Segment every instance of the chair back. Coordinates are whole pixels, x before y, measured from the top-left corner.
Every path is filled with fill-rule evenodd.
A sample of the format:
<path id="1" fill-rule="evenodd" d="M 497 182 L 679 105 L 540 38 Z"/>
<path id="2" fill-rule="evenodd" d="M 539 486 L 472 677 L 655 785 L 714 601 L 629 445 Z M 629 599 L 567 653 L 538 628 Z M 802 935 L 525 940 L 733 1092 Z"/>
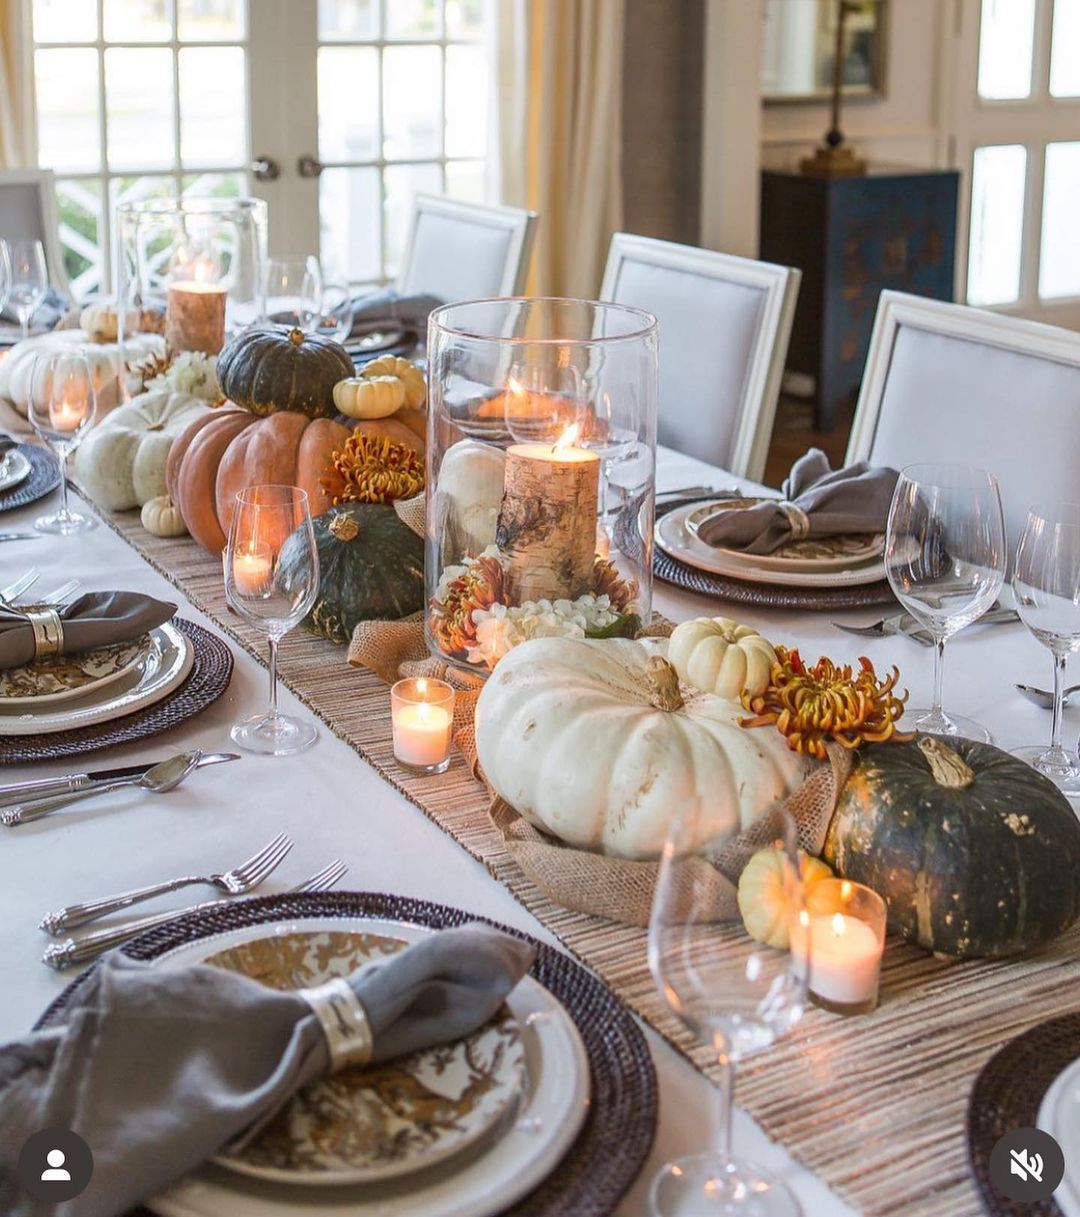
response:
<path id="1" fill-rule="evenodd" d="M 741 475 L 759 480 L 764 470 L 801 274 L 799 270 L 689 246 L 619 232 L 612 237 L 600 299 L 636 306 L 655 315 L 659 324 L 659 405 L 658 436 L 661 443 Z"/>
<path id="2" fill-rule="evenodd" d="M 71 298 L 71 293 L 60 249 L 56 207 L 55 186 L 52 171 L 44 169 L 21 170 L 0 170 L 0 238 L 11 240 L 40 240 L 44 248 L 47 269 L 51 286 L 64 297 Z"/>

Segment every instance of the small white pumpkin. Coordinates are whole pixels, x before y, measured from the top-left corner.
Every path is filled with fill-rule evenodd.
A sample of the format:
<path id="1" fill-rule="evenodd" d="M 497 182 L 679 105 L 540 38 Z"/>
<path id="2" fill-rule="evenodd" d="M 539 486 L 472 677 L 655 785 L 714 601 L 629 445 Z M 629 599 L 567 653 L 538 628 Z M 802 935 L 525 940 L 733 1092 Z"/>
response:
<path id="1" fill-rule="evenodd" d="M 427 395 L 426 383 L 423 371 L 416 365 L 401 356 L 385 355 L 377 358 L 364 365 L 360 372 L 361 378 L 368 379 L 392 376 L 402 381 L 406 392 L 405 405 L 411 408 L 419 408 L 425 402 Z"/>
<path id="2" fill-rule="evenodd" d="M 504 485 L 506 455 L 502 449 L 470 439 L 464 439 L 450 446 L 444 454 L 438 473 L 436 497 L 436 520 L 442 540 L 441 549 L 457 563 L 468 553 L 477 555 L 494 542 Z"/>
<path id="3" fill-rule="evenodd" d="M 148 500 L 142 507 L 140 517 L 143 528 L 157 537 L 176 537 L 185 535 L 188 531 L 179 511 L 166 494 Z"/>
<path id="4" fill-rule="evenodd" d="M 574 846 L 629 858 L 654 858 L 662 851 L 672 814 L 678 809 L 690 818 L 694 843 L 733 835 L 754 823 L 775 801 L 790 794 L 813 765 L 789 750 L 781 734 L 740 728 L 741 708 L 729 701 L 701 693 L 683 700 L 674 671 L 661 657 L 662 646 L 621 639 L 603 640 L 540 638 L 522 643 L 499 662 L 477 701 L 475 723 L 478 758 L 491 787 L 530 823 Z"/>
<path id="5" fill-rule="evenodd" d="M 776 653 L 771 643 L 750 627 L 724 617 L 710 618 L 701 617 L 680 623 L 670 637 L 669 658 L 682 680 L 698 689 L 723 698 L 738 699 L 744 691 L 753 696 L 760 694 L 768 685 L 772 668 L 776 662 Z"/>
<path id="6" fill-rule="evenodd" d="M 110 510 L 124 510 L 140 506 L 166 492 L 165 466 L 172 443 L 195 420 L 212 408 L 204 399 L 190 395 L 158 390 L 142 394 L 112 412 L 90 432 L 75 454 L 75 471 L 79 482 L 96 503 Z"/>
<path id="7" fill-rule="evenodd" d="M 378 376 L 370 378 L 346 378 L 333 386 L 333 400 L 338 410 L 347 417 L 367 420 L 385 418 L 395 413 L 406 402 L 406 387 L 404 382 L 395 376 Z"/>
<path id="8" fill-rule="evenodd" d="M 85 306 L 80 313 L 79 326 L 94 343 L 116 343 L 119 335 L 119 311 L 115 303 L 107 300 L 96 300 Z M 154 333 L 163 332 L 164 315 L 154 310 L 144 309 L 140 310 L 128 310 L 124 326 L 131 332 L 138 330 Z"/>
<path id="9" fill-rule="evenodd" d="M 787 855 L 779 848 L 770 846 L 755 853 L 746 864 L 738 879 L 737 902 L 746 930 L 750 937 L 771 947 L 787 950 L 790 944 L 790 929 L 793 910 L 792 903 L 795 887 L 792 882 L 791 867 Z M 812 889 L 823 880 L 833 878 L 833 872 L 826 863 L 799 850 L 799 866 L 804 901 L 810 901 Z"/>

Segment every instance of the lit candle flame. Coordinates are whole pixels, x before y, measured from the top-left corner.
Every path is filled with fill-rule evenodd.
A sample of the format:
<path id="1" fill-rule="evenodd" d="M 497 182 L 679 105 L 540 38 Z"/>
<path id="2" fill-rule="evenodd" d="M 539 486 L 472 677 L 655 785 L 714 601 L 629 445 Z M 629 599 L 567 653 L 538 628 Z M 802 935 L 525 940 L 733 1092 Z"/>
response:
<path id="1" fill-rule="evenodd" d="M 841 899 L 845 902 L 850 901 L 852 893 L 852 883 L 846 879 L 841 882 L 840 893 Z"/>
<path id="2" fill-rule="evenodd" d="M 845 933 L 845 922 L 843 914 L 838 912 L 833 915 L 832 922 L 832 928 L 834 933 L 839 937 Z"/>
<path id="3" fill-rule="evenodd" d="M 426 678 L 418 678 L 416 686 L 416 690 L 419 695 L 423 696 L 427 696 L 427 682 Z"/>
<path id="4" fill-rule="evenodd" d="M 564 430 L 553 446 L 553 453 L 575 445 L 581 433 L 581 423 L 573 423 Z"/>
<path id="5" fill-rule="evenodd" d="M 511 376 L 508 379 L 508 385 L 509 391 L 518 397 L 523 397 L 525 394 L 525 390 L 518 380 Z"/>
<path id="6" fill-rule="evenodd" d="M 191 273 L 193 280 L 197 282 L 208 283 L 216 281 L 217 273 L 214 261 L 208 254 L 201 254 L 194 259 L 191 266 Z"/>

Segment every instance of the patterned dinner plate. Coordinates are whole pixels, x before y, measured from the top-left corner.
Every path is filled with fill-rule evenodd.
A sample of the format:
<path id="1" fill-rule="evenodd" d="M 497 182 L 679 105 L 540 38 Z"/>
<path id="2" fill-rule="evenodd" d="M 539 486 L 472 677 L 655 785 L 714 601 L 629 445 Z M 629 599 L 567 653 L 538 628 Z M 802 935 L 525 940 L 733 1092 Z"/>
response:
<path id="1" fill-rule="evenodd" d="M 8 452 L 4 458 L 0 460 L 0 491 L 8 490 L 20 484 L 29 476 L 32 467 L 28 458 L 16 449 Z"/>
<path id="2" fill-rule="evenodd" d="M 147 634 L 136 640 L 115 644 L 76 654 L 46 656 L 20 667 L 0 671 L 0 705 L 4 709 L 22 709 L 42 705 L 51 705 L 71 698 L 86 696 L 114 683 L 148 660 L 153 648 L 152 638 Z"/>
<path id="3" fill-rule="evenodd" d="M 524 1085 L 525 1051 L 518 1023 L 505 1005 L 497 1016 L 467 1038 L 376 1066 L 348 1069 L 317 1082 L 300 1092 L 249 1145 L 236 1154 L 217 1156 L 213 1161 L 239 1173 L 277 1182 L 334 1185 L 390 1179 L 435 1164 L 471 1146 L 502 1121 L 519 1100 Z M 310 987 L 333 977 L 345 977 L 366 964 L 385 958 L 407 945 L 403 939 L 379 933 L 331 931 L 273 934 L 217 951 L 203 962 L 242 973 L 280 990 Z"/>

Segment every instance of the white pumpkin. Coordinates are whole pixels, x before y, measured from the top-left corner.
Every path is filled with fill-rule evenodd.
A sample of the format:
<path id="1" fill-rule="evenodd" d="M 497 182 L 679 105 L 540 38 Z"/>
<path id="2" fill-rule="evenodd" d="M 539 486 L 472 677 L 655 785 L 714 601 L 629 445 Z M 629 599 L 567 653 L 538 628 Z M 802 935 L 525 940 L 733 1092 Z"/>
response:
<path id="1" fill-rule="evenodd" d="M 90 340 L 96 343 L 116 343 L 119 335 L 119 311 L 116 303 L 106 300 L 95 300 L 82 309 L 79 319 L 79 328 L 86 332 Z M 141 330 L 152 333 L 163 332 L 164 315 L 154 309 L 128 310 L 125 321 L 125 328 L 131 331 Z"/>
<path id="2" fill-rule="evenodd" d="M 411 408 L 418 408 L 424 404 L 427 396 L 426 380 L 422 369 L 408 360 L 399 356 L 383 355 L 365 364 L 360 371 L 360 377 L 364 379 L 394 377 L 402 381 L 405 391 L 405 405 Z"/>
<path id="3" fill-rule="evenodd" d="M 155 536 L 168 538 L 181 536 L 187 534 L 187 528 L 179 511 L 167 494 L 150 499 L 142 507 L 140 517 L 142 527 Z"/>
<path id="4" fill-rule="evenodd" d="M 97 504 L 112 510 L 124 510 L 136 507 L 166 493 L 165 465 L 172 443 L 189 425 L 212 408 L 202 398 L 166 391 L 152 391 L 140 395 L 112 412 L 90 432 L 76 452 L 75 469 L 78 480 Z"/>
<path id="5" fill-rule="evenodd" d="M 668 658 L 683 681 L 699 690 L 724 698 L 738 699 L 745 690 L 753 697 L 763 692 L 768 685 L 772 668 L 777 660 L 772 644 L 750 627 L 724 617 L 712 618 L 701 617 L 681 623 L 674 630 L 670 639 Z"/>
<path id="6" fill-rule="evenodd" d="M 503 492 L 506 456 L 502 449 L 470 439 L 464 439 L 450 446 L 444 454 L 438 473 L 436 499 L 436 516 L 442 536 L 441 549 L 449 561 L 458 562 L 468 553 L 479 554 L 495 541 L 498 518 Z"/>
<path id="7" fill-rule="evenodd" d="M 13 346 L 5 359 L 0 362 L 0 397 L 12 402 L 21 415 L 26 416 L 34 362 L 40 356 L 80 353 L 85 355 L 90 367 L 98 400 L 98 417 L 117 405 L 121 396 L 117 379 L 121 361 L 120 346 L 115 343 L 94 343 L 82 329 L 56 331 L 23 340 Z M 125 354 L 129 367 L 165 352 L 165 339 L 157 334 L 135 334 L 125 341 Z"/>
<path id="8" fill-rule="evenodd" d="M 334 403 L 340 412 L 348 417 L 358 419 L 377 419 L 387 417 L 395 413 L 406 402 L 406 387 L 403 381 L 394 376 L 378 376 L 369 378 L 352 377 L 335 383 L 333 390 Z"/>
<path id="9" fill-rule="evenodd" d="M 662 851 L 671 815 L 678 809 L 693 817 L 695 842 L 730 836 L 748 827 L 776 801 L 793 791 L 814 764 L 788 750 L 780 733 L 748 730 L 737 725 L 742 712 L 733 702 L 701 693 L 682 699 L 673 669 L 661 659 L 662 646 L 622 639 L 602 640 L 539 638 L 521 644 L 500 661 L 478 699 L 475 722 L 478 758 L 490 785 L 530 823 L 572 845 L 629 858 L 654 858 Z"/>

